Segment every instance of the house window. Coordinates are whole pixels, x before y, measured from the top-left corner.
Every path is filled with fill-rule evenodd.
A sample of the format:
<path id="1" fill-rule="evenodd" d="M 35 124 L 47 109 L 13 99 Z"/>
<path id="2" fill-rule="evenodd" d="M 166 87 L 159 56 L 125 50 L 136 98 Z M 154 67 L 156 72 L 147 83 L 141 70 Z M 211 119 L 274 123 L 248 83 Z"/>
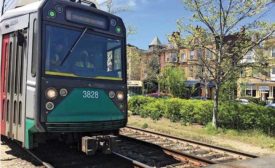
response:
<path id="1" fill-rule="evenodd" d="M 177 53 L 171 53 L 171 58 L 172 62 L 177 62 Z"/>
<path id="2" fill-rule="evenodd" d="M 273 68 L 272 69 L 272 74 L 275 75 L 275 67 Z"/>
<path id="3" fill-rule="evenodd" d="M 246 54 L 245 58 L 249 60 L 253 59 L 252 58 L 252 54 L 253 55 L 252 51 L 250 51 Z"/>
<path id="4" fill-rule="evenodd" d="M 206 56 L 208 59 L 212 59 L 212 55 L 211 51 L 207 50 L 206 51 Z"/>
<path id="5" fill-rule="evenodd" d="M 182 63 L 186 58 L 186 54 L 184 53 L 182 53 L 181 58 Z"/>
<path id="6" fill-rule="evenodd" d="M 195 55 L 195 51 L 193 50 L 191 51 L 190 52 L 190 60 L 193 60 Z"/>
<path id="7" fill-rule="evenodd" d="M 273 47 L 272 50 L 272 57 L 275 58 L 275 47 Z"/>
<path id="8" fill-rule="evenodd" d="M 203 55 L 201 48 L 199 51 L 198 49 L 197 55 L 199 59 L 202 57 L 202 53 Z"/>
<path id="9" fill-rule="evenodd" d="M 246 90 L 246 96 L 251 97 L 256 97 L 256 90 Z"/>
<path id="10" fill-rule="evenodd" d="M 166 55 L 166 62 L 170 62 L 170 56 L 168 55 Z"/>

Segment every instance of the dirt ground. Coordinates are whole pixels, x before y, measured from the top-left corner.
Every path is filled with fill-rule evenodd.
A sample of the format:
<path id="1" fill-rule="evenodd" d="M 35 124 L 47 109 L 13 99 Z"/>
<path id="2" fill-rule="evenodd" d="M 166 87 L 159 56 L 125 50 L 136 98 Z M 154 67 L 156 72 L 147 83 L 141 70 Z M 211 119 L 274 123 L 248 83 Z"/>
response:
<path id="1" fill-rule="evenodd" d="M 14 143 L 11 143 L 10 141 L 3 137 L 1 137 L 0 154 L 0 167 L 3 168 L 33 168 L 37 167 L 41 168 L 45 167 L 43 166 L 38 163 L 23 149 L 18 145 Z"/>
<path id="2" fill-rule="evenodd" d="M 228 145 L 233 147 L 235 149 L 241 151 L 258 155 L 266 155 L 275 154 L 275 151 L 272 150 L 267 148 L 263 148 L 252 144 L 244 143 L 239 141 L 227 139 L 225 138 L 221 138 L 213 137 L 212 136 L 211 141 L 215 142 L 215 144 L 220 144 L 218 145 L 224 146 Z"/>

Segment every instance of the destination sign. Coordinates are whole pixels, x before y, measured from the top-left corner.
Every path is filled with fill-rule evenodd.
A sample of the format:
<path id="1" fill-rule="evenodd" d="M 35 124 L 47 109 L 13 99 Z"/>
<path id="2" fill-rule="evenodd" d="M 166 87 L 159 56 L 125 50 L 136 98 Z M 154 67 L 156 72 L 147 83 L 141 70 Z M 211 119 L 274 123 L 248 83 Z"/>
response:
<path id="1" fill-rule="evenodd" d="M 89 25 L 96 28 L 105 29 L 105 30 L 108 29 L 108 20 L 106 17 L 98 15 L 94 13 L 87 11 L 83 11 L 76 9 L 72 9 L 70 8 L 66 10 L 66 19 L 69 21 L 81 24 Z"/>

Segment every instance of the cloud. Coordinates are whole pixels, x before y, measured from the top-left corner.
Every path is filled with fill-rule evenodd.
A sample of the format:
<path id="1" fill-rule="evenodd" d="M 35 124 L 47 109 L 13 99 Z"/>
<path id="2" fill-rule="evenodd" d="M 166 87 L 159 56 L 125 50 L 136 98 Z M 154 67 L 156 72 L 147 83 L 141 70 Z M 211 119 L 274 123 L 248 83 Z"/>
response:
<path id="1" fill-rule="evenodd" d="M 136 0 L 129 0 L 127 4 L 129 7 L 135 7 L 137 5 Z"/>
<path id="2" fill-rule="evenodd" d="M 112 1 L 114 8 L 127 8 L 131 9 L 131 10 L 136 8 L 140 5 L 142 4 L 146 4 L 150 1 L 148 0 L 112 0 Z M 105 10 L 106 10 L 106 4 L 105 2 L 109 0 L 96 0 L 100 7 L 100 9 Z"/>

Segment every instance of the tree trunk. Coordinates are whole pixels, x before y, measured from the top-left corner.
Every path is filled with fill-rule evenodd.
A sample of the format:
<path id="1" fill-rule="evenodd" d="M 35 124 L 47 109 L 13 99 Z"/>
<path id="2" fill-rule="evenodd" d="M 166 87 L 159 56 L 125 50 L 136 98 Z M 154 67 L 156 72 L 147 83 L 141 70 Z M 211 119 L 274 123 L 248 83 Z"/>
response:
<path id="1" fill-rule="evenodd" d="M 210 83 L 206 82 L 205 83 L 205 96 L 208 100 L 209 95 L 208 90 L 208 84 Z"/>
<path id="2" fill-rule="evenodd" d="M 160 87 L 160 83 L 158 79 L 158 96 L 160 96 L 160 91 L 161 91 Z"/>
<path id="3" fill-rule="evenodd" d="M 213 127 L 217 128 L 217 117 L 219 105 L 219 89 L 220 89 L 217 83 L 215 87 L 216 91 L 215 89 L 214 101 L 213 114 L 212 119 L 212 123 Z"/>

